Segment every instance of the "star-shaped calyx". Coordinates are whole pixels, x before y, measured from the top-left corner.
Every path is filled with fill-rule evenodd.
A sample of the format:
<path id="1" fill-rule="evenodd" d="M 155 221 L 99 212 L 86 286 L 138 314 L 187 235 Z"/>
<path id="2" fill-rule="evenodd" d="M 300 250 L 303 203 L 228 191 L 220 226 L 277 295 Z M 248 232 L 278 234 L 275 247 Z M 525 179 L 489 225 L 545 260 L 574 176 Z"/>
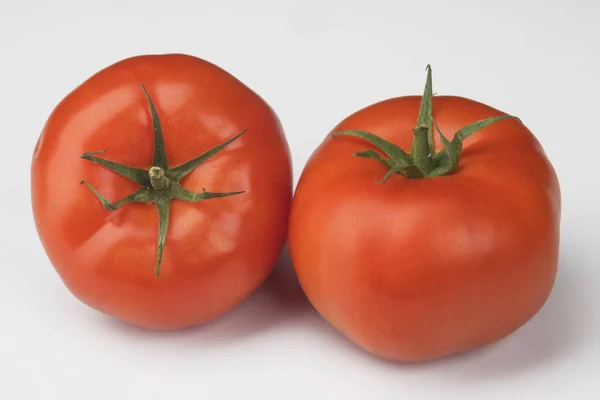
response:
<path id="1" fill-rule="evenodd" d="M 170 206 L 171 200 L 176 199 L 191 202 L 195 202 L 240 194 L 245 191 L 227 192 L 208 192 L 204 189 L 200 193 L 189 191 L 180 185 L 181 180 L 201 164 L 244 134 L 244 130 L 225 142 L 203 153 L 197 157 L 174 168 L 169 168 L 166 155 L 163 134 L 157 110 L 145 87 L 141 85 L 149 106 L 152 118 L 154 137 L 154 154 L 151 168 L 147 170 L 117 163 L 94 156 L 107 151 L 92 152 L 84 153 L 81 158 L 102 166 L 142 186 L 142 187 L 130 195 L 113 203 L 109 202 L 102 194 L 86 181 L 82 181 L 97 197 L 106 210 L 115 210 L 128 203 L 144 203 L 156 205 L 158 211 L 159 221 L 157 252 L 155 270 L 156 276 L 160 275 L 160 268 L 169 222 Z"/>
<path id="2" fill-rule="evenodd" d="M 361 138 L 369 142 L 380 151 L 370 149 L 354 153 L 355 157 L 374 159 L 378 161 L 389 170 L 382 180 L 376 183 L 386 183 L 393 175 L 397 174 L 410 178 L 428 178 L 449 175 L 457 171 L 464 140 L 476 132 L 503 119 L 519 119 L 510 115 L 502 115 L 484 119 L 468 124 L 457 131 L 451 142 L 443 135 L 432 116 L 432 101 L 433 97 L 431 68 L 428 64 L 426 83 L 420 106 L 417 122 L 413 130 L 413 140 L 410 154 L 405 151 L 398 146 L 372 133 L 362 130 L 347 130 L 335 133 L 332 137 L 347 135 Z M 439 152 L 435 152 L 433 137 L 434 128 L 438 131 L 443 147 Z M 383 157 L 380 153 L 385 154 L 388 158 Z"/>

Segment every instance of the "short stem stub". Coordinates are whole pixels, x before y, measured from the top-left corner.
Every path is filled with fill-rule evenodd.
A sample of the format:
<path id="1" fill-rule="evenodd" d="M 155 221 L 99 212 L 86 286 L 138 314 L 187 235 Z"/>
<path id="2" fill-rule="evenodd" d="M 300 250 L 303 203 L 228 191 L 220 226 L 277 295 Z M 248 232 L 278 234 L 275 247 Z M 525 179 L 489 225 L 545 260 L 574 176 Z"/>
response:
<path id="1" fill-rule="evenodd" d="M 163 190 L 167 188 L 168 184 L 168 178 L 166 177 L 163 169 L 159 167 L 154 166 L 149 169 L 148 173 L 150 178 L 150 182 L 153 188 L 157 190 Z"/>

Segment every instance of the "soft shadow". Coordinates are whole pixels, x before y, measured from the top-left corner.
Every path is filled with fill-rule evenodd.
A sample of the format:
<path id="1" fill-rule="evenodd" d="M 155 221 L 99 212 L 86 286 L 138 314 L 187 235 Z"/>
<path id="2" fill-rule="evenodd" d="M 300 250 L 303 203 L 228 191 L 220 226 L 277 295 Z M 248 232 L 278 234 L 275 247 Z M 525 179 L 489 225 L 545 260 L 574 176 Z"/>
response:
<path id="1" fill-rule="evenodd" d="M 591 319 L 586 310 L 590 302 L 589 286 L 583 273 L 577 266 L 582 264 L 577 262 L 573 254 L 566 254 L 561 259 L 555 285 L 545 305 L 528 323 L 502 340 L 482 348 L 434 360 L 411 364 L 404 364 L 381 360 L 386 365 L 394 366 L 407 372 L 411 370 L 421 372 L 428 370 L 452 380 L 460 379 L 470 380 L 493 379 L 521 374 L 531 370 L 559 362 L 566 357 L 571 357 L 579 351 L 584 351 L 586 341 L 591 339 L 586 336 L 585 323 Z"/>
<path id="2" fill-rule="evenodd" d="M 147 329 L 125 323 L 114 318 L 102 316 L 109 328 L 123 334 L 145 337 L 167 338 L 180 338 L 184 336 L 193 336 L 208 344 L 225 344 L 261 334 L 278 326 L 297 323 L 307 318 L 318 323 L 324 323 L 309 303 L 300 286 L 293 270 L 287 245 L 286 245 L 272 273 L 256 292 L 233 309 L 221 316 L 202 325 L 171 331 L 159 331 Z"/>
<path id="3" fill-rule="evenodd" d="M 318 332 L 328 338 L 324 344 L 335 348 L 357 362 L 370 363 L 373 367 L 397 370 L 403 373 L 433 374 L 444 379 L 457 380 L 486 380 L 518 375 L 534 369 L 556 363 L 581 351 L 585 351 L 587 341 L 594 340 L 586 329 L 586 325 L 590 320 L 590 292 L 593 288 L 593 282 L 589 282 L 580 266 L 584 264 L 579 260 L 576 252 L 566 253 L 562 256 L 556 281 L 550 297 L 544 306 L 532 320 L 509 336 L 483 348 L 431 361 L 416 363 L 402 363 L 385 360 L 371 355 L 354 345 L 325 322 L 308 302 L 296 278 L 286 246 L 273 272 L 257 292 L 231 311 L 212 321 L 202 325 L 174 331 L 154 331 L 127 324 L 112 318 L 103 317 L 103 322 L 111 329 L 130 338 L 139 339 L 160 339 L 186 346 L 201 343 L 209 347 L 226 347 L 273 330 L 300 326 Z"/>
<path id="4" fill-rule="evenodd" d="M 585 323 L 591 319 L 587 312 L 590 294 L 587 290 L 586 278 L 578 267 L 582 263 L 574 263 L 569 259 L 570 255 L 566 255 L 560 263 L 556 281 L 550 297 L 537 315 L 524 326 L 508 337 L 471 355 L 464 355 L 464 362 L 476 361 L 465 369 L 465 377 L 480 378 L 519 374 L 528 370 L 559 362 L 564 358 L 571 357 L 574 353 L 584 350 L 586 338 Z"/>

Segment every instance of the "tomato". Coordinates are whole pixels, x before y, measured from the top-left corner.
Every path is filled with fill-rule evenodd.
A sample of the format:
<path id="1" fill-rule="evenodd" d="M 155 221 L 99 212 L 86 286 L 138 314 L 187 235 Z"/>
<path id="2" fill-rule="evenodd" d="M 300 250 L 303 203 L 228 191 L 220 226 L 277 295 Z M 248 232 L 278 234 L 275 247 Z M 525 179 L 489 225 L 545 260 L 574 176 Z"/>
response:
<path id="1" fill-rule="evenodd" d="M 350 115 L 336 126 L 311 156 L 298 182 L 292 204 L 289 235 L 291 257 L 302 288 L 317 311 L 344 336 L 367 352 L 386 359 L 410 362 L 428 360 L 484 346 L 507 336 L 532 318 L 544 304 L 553 286 L 557 269 L 561 199 L 557 177 L 538 140 L 520 120 L 474 100 L 452 96 L 432 96 L 430 68 L 424 95 L 392 98 L 373 104 Z"/>
<path id="2" fill-rule="evenodd" d="M 81 301 L 101 312 L 133 324 L 156 329 L 174 329 L 202 323 L 220 315 L 248 297 L 269 275 L 285 243 L 292 192 L 291 153 L 277 115 L 263 99 L 232 75 L 207 61 L 183 54 L 137 56 L 120 61 L 98 72 L 67 95 L 54 109 L 43 129 L 33 155 L 31 174 L 32 203 L 36 226 L 45 251 L 66 287 Z"/>

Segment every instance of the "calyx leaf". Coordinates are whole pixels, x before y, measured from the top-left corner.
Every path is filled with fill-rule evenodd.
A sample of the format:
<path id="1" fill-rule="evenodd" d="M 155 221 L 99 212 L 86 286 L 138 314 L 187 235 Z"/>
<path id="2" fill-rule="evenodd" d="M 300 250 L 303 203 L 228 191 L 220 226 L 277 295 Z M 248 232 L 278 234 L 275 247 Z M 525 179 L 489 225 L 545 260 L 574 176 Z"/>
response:
<path id="1" fill-rule="evenodd" d="M 424 178 L 448 175 L 457 171 L 459 167 L 459 161 L 462 150 L 463 141 L 473 134 L 499 121 L 506 119 L 516 119 L 520 122 L 519 118 L 509 115 L 502 115 L 488 118 L 469 124 L 458 130 L 450 142 L 443 134 L 433 119 L 433 102 L 432 69 L 428 64 L 427 69 L 427 77 L 424 91 L 421 101 L 417 122 L 413 130 L 414 136 L 410 154 L 406 153 L 403 149 L 373 133 L 363 130 L 346 130 L 334 133 L 333 136 L 355 136 L 363 139 L 375 146 L 378 150 L 369 149 L 352 154 L 357 157 L 376 159 L 389 170 L 382 180 L 376 183 L 386 183 L 395 173 L 410 178 Z M 443 149 L 436 153 L 433 138 L 433 125 L 437 130 L 443 145 Z M 385 154 L 389 159 L 384 158 L 377 150 Z"/>
<path id="2" fill-rule="evenodd" d="M 194 202 L 237 195 L 245 192 L 241 191 L 229 192 L 208 192 L 204 190 L 200 193 L 191 192 L 181 186 L 179 181 L 204 162 L 243 135 L 247 130 L 243 130 L 223 143 L 208 150 L 197 157 L 172 169 L 168 167 L 163 134 L 159 116 L 153 101 L 145 87 L 140 85 L 147 100 L 151 115 L 153 130 L 153 143 L 154 149 L 153 166 L 147 170 L 113 162 L 95 156 L 106 151 L 84 153 L 81 158 L 102 166 L 113 172 L 143 186 L 130 195 L 114 203 L 110 202 L 96 189 L 86 181 L 80 182 L 87 186 L 97 198 L 106 210 L 116 210 L 129 203 L 146 203 L 155 205 L 158 212 L 159 226 L 158 230 L 156 264 L 154 269 L 156 276 L 160 275 L 161 264 L 165 247 L 170 215 L 170 204 L 172 199 Z"/>

